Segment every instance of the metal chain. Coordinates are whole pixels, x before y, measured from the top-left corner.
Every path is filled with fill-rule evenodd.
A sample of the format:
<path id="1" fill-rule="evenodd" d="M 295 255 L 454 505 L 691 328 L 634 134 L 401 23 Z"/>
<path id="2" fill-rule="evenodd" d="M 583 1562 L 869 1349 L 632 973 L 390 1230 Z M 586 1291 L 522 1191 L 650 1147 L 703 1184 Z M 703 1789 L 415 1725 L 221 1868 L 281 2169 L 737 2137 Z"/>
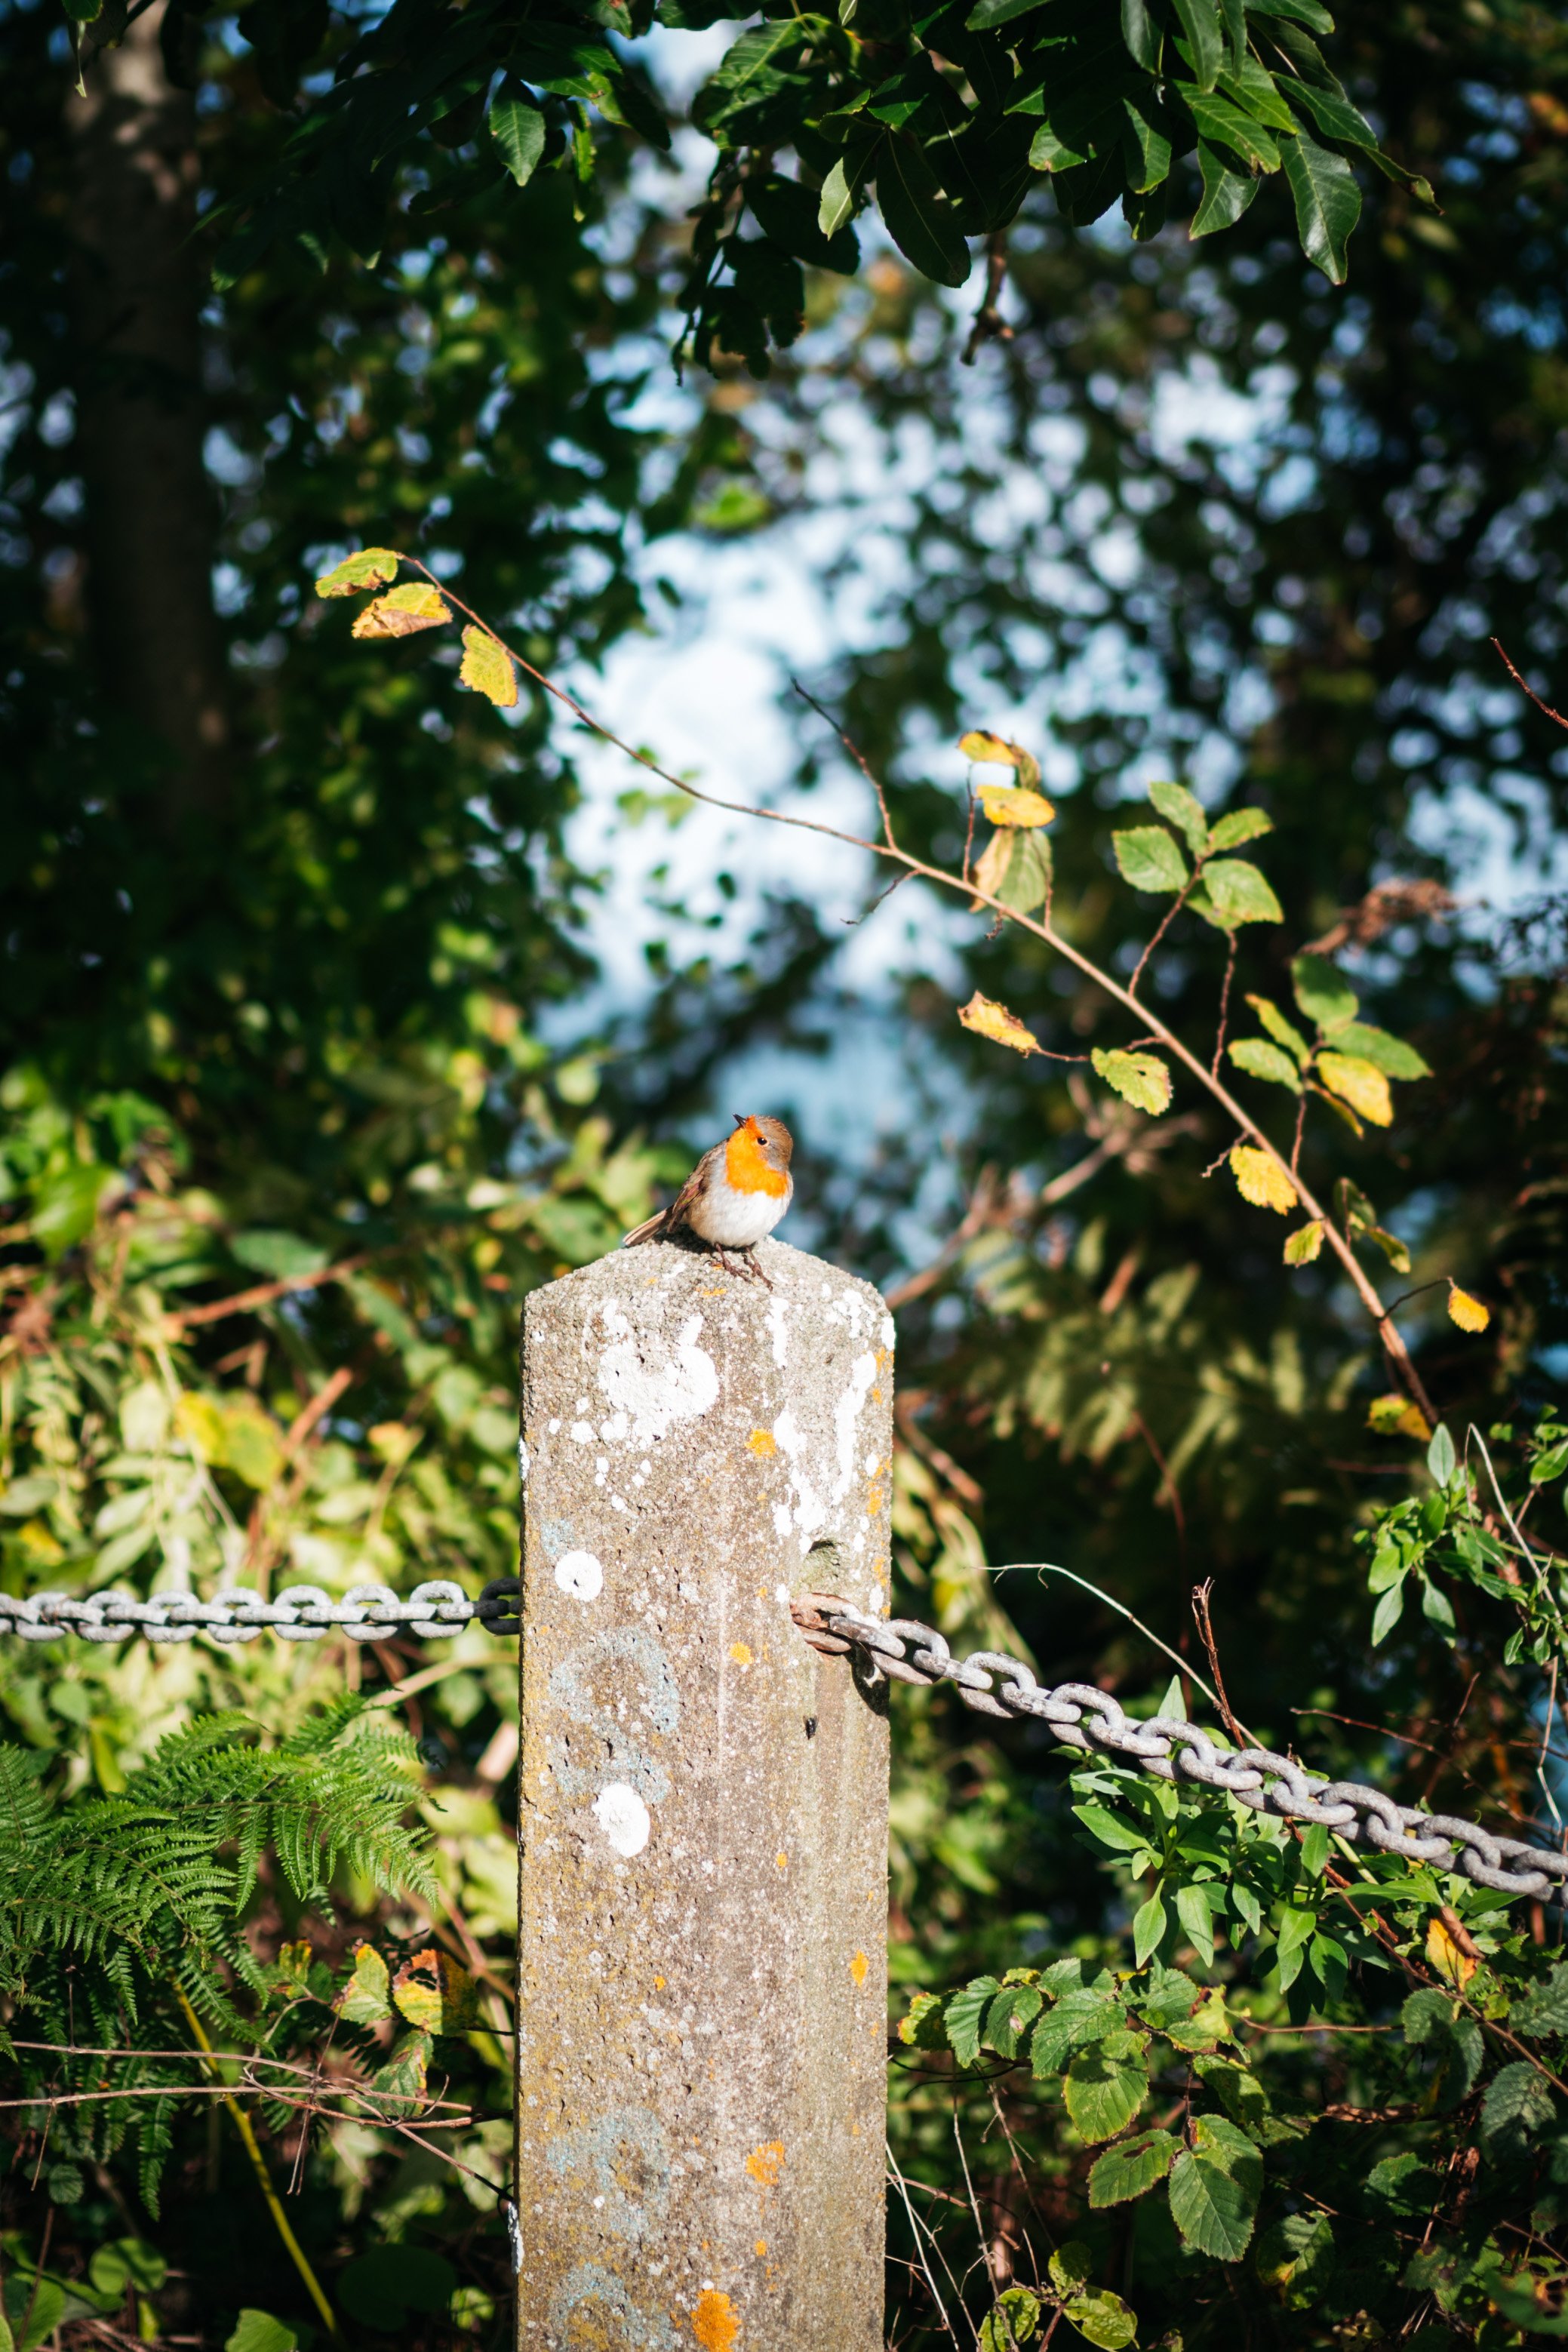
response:
<path id="1" fill-rule="evenodd" d="M 185 1593 L 163 1593 L 144 1601 L 130 1594 L 100 1593 L 83 1597 L 47 1591 L 25 1600 L 0 1593 L 0 1633 L 35 1643 L 52 1643 L 72 1633 L 90 1642 L 111 1643 L 139 1636 L 158 1643 L 189 1643 L 198 1631 L 228 1646 L 247 1643 L 267 1630 L 286 1640 L 313 1642 L 338 1632 L 363 1643 L 406 1630 L 424 1639 L 455 1636 L 476 1620 L 498 1635 L 520 1633 L 519 1579 L 506 1578 L 488 1583 L 476 1601 L 451 1580 L 422 1582 L 405 1601 L 381 1584 L 355 1585 L 341 1601 L 310 1583 L 289 1587 L 269 1601 L 252 1590 L 234 1589 L 205 1601 Z"/>
<path id="2" fill-rule="evenodd" d="M 835 1595 L 806 1594 L 792 1604 L 792 1615 L 810 1643 L 826 1654 L 859 1650 L 889 1678 L 925 1685 L 952 1681 L 966 1706 L 996 1718 L 1031 1717 L 1047 1723 L 1062 1744 L 1133 1760 L 1141 1769 L 1163 1780 L 1219 1789 L 1253 1811 L 1325 1826 L 1342 1838 L 1447 1871 L 1514 1898 L 1545 1898 L 1568 1906 L 1568 1856 L 1493 1833 L 1467 1820 L 1396 1805 L 1385 1793 L 1361 1782 L 1328 1780 L 1305 1769 L 1296 1759 L 1261 1748 L 1219 1748 L 1203 1729 L 1179 1717 L 1131 1720 L 1113 1696 L 1095 1686 L 1073 1682 L 1043 1689 L 1024 1662 L 1004 1654 L 978 1653 L 955 1660 L 942 1634 L 916 1621 L 872 1619 Z"/>
<path id="3" fill-rule="evenodd" d="M 984 1651 L 956 1660 L 942 1634 L 916 1621 L 871 1619 L 836 1595 L 813 1594 L 794 1601 L 790 1612 L 811 1645 L 828 1655 L 859 1650 L 889 1678 L 925 1685 L 952 1681 L 968 1707 L 998 1719 L 1030 1717 L 1046 1722 L 1064 1745 L 1126 1759 L 1160 1779 L 1219 1789 L 1252 1810 L 1326 1827 L 1348 1841 L 1453 1872 L 1515 1898 L 1550 1899 L 1568 1907 L 1568 1856 L 1492 1832 L 1460 1818 L 1398 1806 L 1384 1792 L 1361 1782 L 1325 1780 L 1292 1759 L 1261 1748 L 1221 1749 L 1201 1727 L 1178 1717 L 1131 1720 L 1112 1695 L 1078 1682 L 1043 1688 L 1023 1660 Z M 200 1632 L 226 1646 L 247 1644 L 266 1630 L 291 1641 L 319 1642 L 331 1633 L 367 1642 L 406 1631 L 423 1639 L 452 1637 L 476 1621 L 499 1636 L 521 1633 L 518 1578 L 489 1582 L 475 1601 L 452 1581 L 427 1580 L 404 1601 L 381 1584 L 356 1585 L 339 1601 L 313 1584 L 289 1586 L 270 1601 L 249 1589 L 213 1596 L 42 1593 L 25 1599 L 0 1594 L 0 1634 L 47 1643 L 72 1633 L 99 1643 L 140 1637 L 159 1643 L 187 1643 Z"/>

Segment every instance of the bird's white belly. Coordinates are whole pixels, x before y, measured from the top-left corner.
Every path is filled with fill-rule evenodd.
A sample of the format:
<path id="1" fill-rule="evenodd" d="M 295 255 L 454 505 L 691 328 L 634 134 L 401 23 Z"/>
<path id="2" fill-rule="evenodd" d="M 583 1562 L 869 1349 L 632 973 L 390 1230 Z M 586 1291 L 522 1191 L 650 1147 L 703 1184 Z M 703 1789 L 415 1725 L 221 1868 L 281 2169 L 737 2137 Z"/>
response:
<path id="1" fill-rule="evenodd" d="M 709 1189 L 689 1214 L 690 1224 L 702 1239 L 720 1248 L 748 1248 L 771 1234 L 788 1208 L 793 1187 L 778 1196 L 763 1192 L 741 1192 L 723 1182 Z"/>

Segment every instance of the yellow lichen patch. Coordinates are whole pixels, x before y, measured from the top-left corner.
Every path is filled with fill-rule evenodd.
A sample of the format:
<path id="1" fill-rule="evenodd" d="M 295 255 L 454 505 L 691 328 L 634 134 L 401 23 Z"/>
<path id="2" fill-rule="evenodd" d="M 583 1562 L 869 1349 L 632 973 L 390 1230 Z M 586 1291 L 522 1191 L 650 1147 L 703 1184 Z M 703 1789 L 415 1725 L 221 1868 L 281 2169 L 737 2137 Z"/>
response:
<path id="1" fill-rule="evenodd" d="M 738 1642 L 730 1645 L 729 1655 L 736 1663 L 743 1666 L 748 1665 L 752 1662 L 752 1652 L 746 1643 Z"/>
<path id="2" fill-rule="evenodd" d="M 722 2291 L 708 2289 L 701 2294 L 691 2315 L 692 2332 L 704 2352 L 731 2352 L 739 2339 L 739 2319 L 730 2297 Z"/>
<path id="3" fill-rule="evenodd" d="M 661 1975 L 656 1975 L 654 1982 L 655 1990 L 661 1990 L 665 1989 L 667 1979 Z"/>
<path id="4" fill-rule="evenodd" d="M 777 1450 L 775 1440 L 770 1432 L 761 1427 L 755 1427 L 747 1441 L 747 1450 L 760 1457 L 773 1456 Z"/>
<path id="5" fill-rule="evenodd" d="M 755 2242 L 754 2252 L 758 2257 L 765 2256 L 767 2250 L 767 2242 L 760 2238 Z"/>
<path id="6" fill-rule="evenodd" d="M 775 1856 L 775 1866 L 782 1870 L 787 1867 L 788 1857 L 786 1853 L 780 1851 Z"/>
<path id="7" fill-rule="evenodd" d="M 770 2189 L 776 2186 L 780 2170 L 785 2159 L 784 2143 L 776 2140 L 760 2145 L 745 2158 L 745 2169 L 761 2186 Z"/>
<path id="8" fill-rule="evenodd" d="M 863 1986 L 867 1979 L 869 1966 L 868 1957 L 864 1950 L 858 1950 L 850 1964 L 850 1972 L 855 1982 L 858 1987 Z"/>

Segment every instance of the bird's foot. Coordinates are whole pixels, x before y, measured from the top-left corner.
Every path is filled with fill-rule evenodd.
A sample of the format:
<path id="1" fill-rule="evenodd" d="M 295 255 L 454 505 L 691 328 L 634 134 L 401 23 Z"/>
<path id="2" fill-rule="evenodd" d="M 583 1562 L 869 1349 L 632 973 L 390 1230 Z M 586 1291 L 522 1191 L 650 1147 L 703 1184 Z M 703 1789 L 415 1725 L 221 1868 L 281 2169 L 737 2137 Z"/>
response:
<path id="1" fill-rule="evenodd" d="M 751 1248 L 737 1253 L 715 1245 L 712 1255 L 722 1268 L 734 1276 L 760 1282 L 771 1291 L 773 1286 L 764 1271 L 757 1262 Z"/>

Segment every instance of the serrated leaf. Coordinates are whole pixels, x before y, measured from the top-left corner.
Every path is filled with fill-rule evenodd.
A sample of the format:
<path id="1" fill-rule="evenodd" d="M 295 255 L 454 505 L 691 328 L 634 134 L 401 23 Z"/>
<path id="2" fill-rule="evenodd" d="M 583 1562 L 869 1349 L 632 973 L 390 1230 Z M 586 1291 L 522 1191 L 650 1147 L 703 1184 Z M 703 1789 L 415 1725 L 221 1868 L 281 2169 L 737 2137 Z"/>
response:
<path id="1" fill-rule="evenodd" d="M 1472 1333 L 1483 1332 L 1490 1326 L 1490 1310 L 1480 1299 L 1457 1285 L 1451 1284 L 1447 1302 L 1448 1318 L 1458 1328 Z"/>
<path id="2" fill-rule="evenodd" d="M 1315 1219 L 1287 1237 L 1284 1246 L 1283 1260 L 1288 1266 L 1299 1266 L 1314 1263 L 1321 1254 L 1324 1232 L 1324 1220 Z"/>
<path id="3" fill-rule="evenodd" d="M 470 625 L 463 632 L 463 657 L 459 673 L 460 684 L 486 695 L 498 709 L 514 708 L 519 698 L 515 668 L 510 654 L 489 633 Z"/>
<path id="4" fill-rule="evenodd" d="M 1001 1988 L 994 1977 L 982 1976 L 971 1980 L 963 1989 L 949 1997 L 945 2005 L 944 2021 L 948 2042 L 961 2064 L 973 2065 L 978 2058 L 986 2010 Z"/>
<path id="5" fill-rule="evenodd" d="M 1387 1077 L 1374 1064 L 1361 1057 L 1325 1050 L 1318 1055 L 1317 1068 L 1325 1087 L 1370 1124 L 1384 1128 L 1392 1124 L 1393 1106 Z"/>
<path id="6" fill-rule="evenodd" d="M 1088 2247 L 1081 2241 L 1072 2240 L 1066 2242 L 1049 2257 L 1048 2274 L 1052 2284 L 1058 2294 L 1065 2298 L 1081 2290 L 1088 2281 L 1092 2269 L 1092 2257 Z"/>
<path id="7" fill-rule="evenodd" d="M 390 2059 L 372 2075 L 369 2088 L 378 2095 L 370 2108 L 373 2113 L 395 2116 L 417 2110 L 426 2102 L 430 2042 L 426 2032 L 416 2031 L 406 2034 L 395 2049 Z"/>
<path id="8" fill-rule="evenodd" d="M 1213 851 L 1226 851 L 1274 831 L 1273 820 L 1262 810 L 1253 806 L 1228 812 L 1216 820 L 1211 830 L 1209 845 Z"/>
<path id="9" fill-rule="evenodd" d="M 979 2352 L 1014 2352 L 1033 2343 L 1037 2331 L 1041 2307 L 1037 2297 L 1027 2288 L 1014 2286 L 1001 2292 L 993 2309 L 982 2322 L 979 2336 Z"/>
<path id="10" fill-rule="evenodd" d="M 1388 1076 L 1397 1079 L 1415 1079 L 1432 1076 L 1431 1069 L 1414 1047 L 1376 1027 L 1353 1022 L 1335 1033 L 1335 1042 L 1340 1050 L 1373 1063 Z"/>
<path id="11" fill-rule="evenodd" d="M 1010 2060 L 1016 2056 L 1020 2040 L 1033 2023 L 1042 2007 L 1043 1996 L 1037 1985 L 1005 1986 L 991 2002 L 986 2013 L 982 2041 L 1000 2056 Z"/>
<path id="12" fill-rule="evenodd" d="M 1189 236 L 1194 239 L 1230 228 L 1254 201 L 1260 183 L 1256 176 L 1233 170 L 1205 140 L 1199 138 L 1196 150 L 1203 194 L 1189 227 Z"/>
<path id="13" fill-rule="evenodd" d="M 919 1991 L 911 1995 L 910 2010 L 898 2027 L 899 2040 L 907 2046 L 935 2050 L 947 2047 L 943 2016 L 943 1996 L 929 1991 Z"/>
<path id="14" fill-rule="evenodd" d="M 1203 882 L 1220 925 L 1228 929 L 1255 921 L 1283 921 L 1283 910 L 1271 886 L 1259 869 L 1247 861 L 1216 859 L 1204 866 Z"/>
<path id="15" fill-rule="evenodd" d="M 1336 967 L 1324 957 L 1304 952 L 1292 959 L 1291 969 L 1294 993 L 1300 1011 L 1328 1037 L 1354 1021 L 1360 1001 Z"/>
<path id="16" fill-rule="evenodd" d="M 998 827 L 1036 828 L 1050 824 L 1056 813 L 1054 806 L 1045 796 L 1031 789 L 983 783 L 977 789 L 984 813 L 990 823 Z"/>
<path id="17" fill-rule="evenodd" d="M 1568 1966 L 1560 1963 L 1545 1981 L 1531 1988 L 1510 2009 L 1508 2021 L 1510 2030 L 1537 2038 L 1568 2035 Z"/>
<path id="18" fill-rule="evenodd" d="M 1124 878 L 1136 888 L 1151 892 L 1170 893 L 1181 890 L 1189 879 L 1188 869 L 1174 838 L 1163 827 L 1143 826 L 1113 832 L 1112 845 L 1118 866 Z"/>
<path id="19" fill-rule="evenodd" d="M 1237 1067 L 1260 1079 L 1284 1087 L 1299 1096 L 1302 1091 L 1302 1083 L 1295 1060 L 1279 1046 L 1262 1039 L 1234 1040 L 1227 1047 L 1228 1057 Z"/>
<path id="20" fill-rule="evenodd" d="M 1210 845 L 1210 834 L 1205 812 L 1194 794 L 1186 788 L 1174 782 L 1156 781 L 1148 787 L 1148 798 L 1160 815 L 1184 834 L 1194 859 L 1204 856 Z"/>
<path id="21" fill-rule="evenodd" d="M 404 583 L 373 601 L 355 617 L 351 635 L 356 639 L 402 637 L 447 623 L 451 617 L 450 609 L 437 589 L 426 583 Z"/>
<path id="22" fill-rule="evenodd" d="M 1095 1048 L 1091 1052 L 1090 1061 L 1097 1074 L 1121 1097 L 1153 1118 L 1163 1115 L 1171 1104 L 1173 1088 L 1168 1065 L 1152 1054 Z"/>
<path id="23" fill-rule="evenodd" d="M 1346 244 L 1360 216 L 1362 197 L 1350 165 L 1342 157 L 1318 145 L 1303 130 L 1296 138 L 1285 141 L 1281 151 L 1285 173 L 1294 198 L 1300 243 L 1305 255 L 1335 285 L 1343 283 L 1347 275 Z"/>
<path id="24" fill-rule="evenodd" d="M 1134 2117 L 1148 2091 L 1148 2065 L 1138 2036 L 1118 2031 L 1075 2052 L 1064 2080 L 1064 2098 L 1074 2126 L 1084 2139 L 1091 2143 L 1114 2137 Z"/>
<path id="25" fill-rule="evenodd" d="M 541 160 L 544 147 L 546 125 L 543 112 L 521 89 L 509 79 L 501 88 L 489 109 L 489 126 L 508 171 L 520 187 L 527 184 Z"/>
<path id="26" fill-rule="evenodd" d="M 1168 2175 L 1179 2145 L 1169 2130 L 1154 2129 L 1111 2147 L 1097 2159 L 1089 2175 L 1089 2206 L 1097 2209 L 1130 2201 L 1141 2196 Z"/>
<path id="27" fill-rule="evenodd" d="M 1194 2149 L 1180 2152 L 1172 2171 L 1169 2197 L 1171 2213 L 1184 2240 L 1201 2252 L 1226 2263 L 1240 2260 L 1250 2240 L 1263 2180 L 1262 2160 L 1256 2147 L 1237 2126 L 1221 2118 L 1204 2116 L 1195 2126 Z"/>
<path id="28" fill-rule="evenodd" d="M 353 1975 L 332 2000 L 331 2008 L 350 2022 L 367 2024 L 384 2021 L 392 2016 L 389 1971 L 383 1958 L 368 1944 L 362 1944 L 355 1950 Z"/>
<path id="29" fill-rule="evenodd" d="M 1041 2018 L 1031 2039 L 1031 2067 L 1037 2080 L 1046 2080 L 1058 2074 L 1071 2051 L 1125 2028 L 1126 2014 L 1119 2001 L 1091 1989 L 1068 1990 Z"/>
<path id="30" fill-rule="evenodd" d="M 315 593 L 321 598 L 346 596 L 370 587 L 381 586 L 395 579 L 401 559 L 395 551 L 374 547 L 350 555 L 315 583 Z"/>
<path id="31" fill-rule="evenodd" d="M 967 1003 L 957 1010 L 961 1024 L 973 1032 L 1026 1055 L 1042 1050 L 1029 1030 L 1005 1006 L 976 991 Z"/>
<path id="32" fill-rule="evenodd" d="M 1299 1195 L 1288 1174 L 1270 1155 L 1258 1149 L 1237 1144 L 1229 1153 L 1229 1163 L 1242 1197 L 1251 1204 L 1269 1208 L 1279 1213 L 1287 1213 L 1298 1204 Z"/>
<path id="33" fill-rule="evenodd" d="M 1552 2091 L 1536 2067 L 1525 2060 L 1517 2060 L 1503 2067 L 1489 2085 L 1480 2105 L 1480 2133 L 1490 2152 L 1506 2157 L 1523 2155 L 1531 2140 L 1553 2121 L 1555 2112 Z"/>

